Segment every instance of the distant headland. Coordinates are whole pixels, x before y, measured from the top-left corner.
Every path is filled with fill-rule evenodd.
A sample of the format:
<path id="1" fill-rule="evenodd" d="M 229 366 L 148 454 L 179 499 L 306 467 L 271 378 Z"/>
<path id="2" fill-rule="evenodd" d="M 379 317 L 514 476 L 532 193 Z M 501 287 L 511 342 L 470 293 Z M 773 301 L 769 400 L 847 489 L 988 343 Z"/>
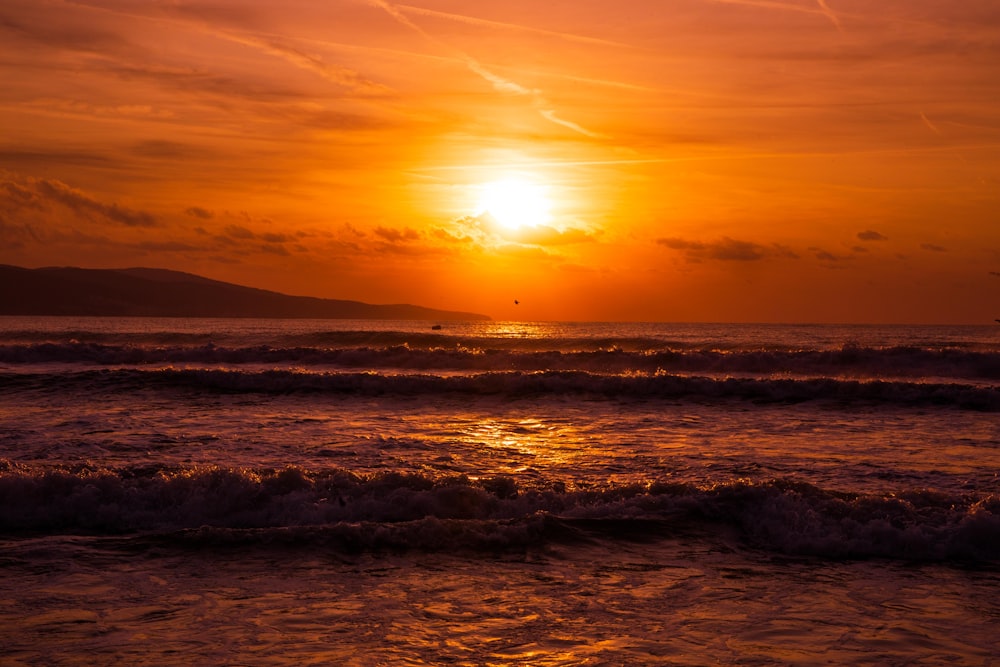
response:
<path id="1" fill-rule="evenodd" d="M 239 317 L 272 318 L 453 320 L 490 320 L 487 315 L 434 309 L 410 304 L 375 305 L 357 301 L 295 296 L 218 281 L 183 272 L 154 268 L 92 269 L 61 267 L 30 269 L 0 264 L 0 315 L 131 316 L 154 317 Z"/>

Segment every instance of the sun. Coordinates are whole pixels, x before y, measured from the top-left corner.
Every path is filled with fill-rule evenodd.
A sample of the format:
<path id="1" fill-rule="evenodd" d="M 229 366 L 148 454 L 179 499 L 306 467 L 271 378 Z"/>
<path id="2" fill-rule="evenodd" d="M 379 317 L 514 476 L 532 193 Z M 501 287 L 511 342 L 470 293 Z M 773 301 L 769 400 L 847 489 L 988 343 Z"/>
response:
<path id="1" fill-rule="evenodd" d="M 548 187 L 519 178 L 509 178 L 481 184 L 479 188 L 479 200 L 478 215 L 488 213 L 502 226 L 509 229 L 517 229 L 523 227 L 532 227 L 547 223 L 550 219 L 551 202 L 548 196 Z"/>

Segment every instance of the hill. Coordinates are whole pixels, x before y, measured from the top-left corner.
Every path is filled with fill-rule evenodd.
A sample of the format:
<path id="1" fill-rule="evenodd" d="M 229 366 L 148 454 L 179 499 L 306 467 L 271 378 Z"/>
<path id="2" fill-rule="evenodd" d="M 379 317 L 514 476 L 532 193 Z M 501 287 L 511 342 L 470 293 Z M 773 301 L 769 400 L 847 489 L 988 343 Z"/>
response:
<path id="1" fill-rule="evenodd" d="M 67 267 L 30 269 L 0 264 L 0 315 L 144 316 L 149 317 L 244 317 L 277 318 L 472 320 L 490 320 L 488 316 L 472 313 L 438 310 L 409 304 L 375 305 L 357 301 L 295 296 L 213 280 L 189 273 L 153 268 L 106 269 L 88 269 Z"/>

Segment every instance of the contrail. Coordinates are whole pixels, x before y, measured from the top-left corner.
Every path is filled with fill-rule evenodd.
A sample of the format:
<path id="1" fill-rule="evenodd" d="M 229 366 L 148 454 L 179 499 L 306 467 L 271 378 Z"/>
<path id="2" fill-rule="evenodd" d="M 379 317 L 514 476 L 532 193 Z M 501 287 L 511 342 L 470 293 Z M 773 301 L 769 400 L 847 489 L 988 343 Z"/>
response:
<path id="1" fill-rule="evenodd" d="M 939 135 L 942 134 L 939 128 L 934 125 L 929 119 L 923 111 L 920 114 L 922 120 L 927 127 L 935 133 Z"/>
<path id="2" fill-rule="evenodd" d="M 473 17 L 465 15 L 445 12 L 407 5 L 396 5 L 397 9 L 410 13 L 447 19 L 472 25 L 477 25 L 532 33 L 560 38 L 571 41 L 622 48 L 634 48 L 628 44 L 570 33 L 549 30 Z"/>
<path id="3" fill-rule="evenodd" d="M 261 50 L 271 55 L 281 58 L 298 67 L 315 73 L 332 83 L 357 90 L 385 91 L 387 87 L 361 77 L 356 71 L 347 68 L 331 65 L 297 50 L 280 44 L 273 40 L 243 35 L 239 35 L 223 30 L 207 28 L 204 29 L 221 38 Z"/>
<path id="4" fill-rule="evenodd" d="M 499 92 L 531 97 L 539 114 L 548 121 L 592 138 L 600 137 L 601 135 L 588 130 L 577 124 L 557 117 L 539 91 L 527 88 L 495 73 L 467 53 L 453 48 L 433 36 L 406 17 L 399 7 L 385 0 L 367 0 L 371 5 L 383 10 L 398 22 L 412 30 L 437 46 L 453 52 L 473 72 L 491 84 Z"/>
<path id="5" fill-rule="evenodd" d="M 803 13 L 818 14 L 823 13 L 818 9 L 813 9 L 796 5 L 791 5 L 784 3 L 771 0 L 709 0 L 710 2 L 748 6 L 789 11 L 793 11 Z"/>
<path id="6" fill-rule="evenodd" d="M 283 59 L 296 66 L 313 72 L 335 84 L 357 90 L 386 91 L 387 87 L 364 78 L 357 72 L 348 68 L 329 64 L 289 47 L 279 44 L 276 40 L 239 34 L 212 26 L 206 22 L 160 15 L 149 15 L 122 10 L 96 6 L 74 0 L 62 0 L 63 4 L 82 8 L 93 12 L 97 12 L 157 23 L 165 23 L 178 26 L 191 27 L 216 37 L 244 45 Z"/>
<path id="7" fill-rule="evenodd" d="M 464 52 L 455 50 L 430 34 L 422 28 L 414 23 L 400 11 L 398 7 L 384 0 L 368 0 L 370 4 L 383 10 L 398 22 L 437 46 L 454 52 L 466 64 L 469 69 L 493 85 L 498 91 L 522 95 L 529 95 L 533 92 L 517 83 L 503 78 L 489 70 L 475 59 Z"/>
<path id="8" fill-rule="evenodd" d="M 817 0 L 818 8 L 812 8 L 778 2 L 771 0 L 708 0 L 708 1 L 717 3 L 738 5 L 785 11 L 823 15 L 830 19 L 838 30 L 842 30 L 839 18 L 826 4 L 825 0 Z"/>
<path id="9" fill-rule="evenodd" d="M 493 84 L 494 88 L 500 92 L 521 95 L 533 95 L 538 93 L 536 91 L 526 88 L 517 83 L 504 78 L 494 73 L 483 66 L 473 58 L 463 53 L 462 58 L 470 70 L 482 77 L 485 80 Z"/>
<path id="10" fill-rule="evenodd" d="M 843 28 L 840 21 L 839 17 L 830 9 L 825 0 L 816 0 L 822 11 L 831 21 L 838 30 L 838 31 L 843 32 Z"/>
<path id="11" fill-rule="evenodd" d="M 437 61 L 443 61 L 454 62 L 455 56 L 439 55 L 382 47 L 378 47 L 334 41 L 319 38 L 295 37 L 296 42 L 314 44 L 341 50 L 361 52 L 372 52 L 404 57 L 412 59 L 416 58 Z M 500 68 L 535 77 L 551 78 L 582 83 L 590 85 L 648 92 L 663 92 L 663 89 L 620 81 L 579 76 L 558 72 L 512 67 Z M 246 34 L 254 38 L 275 40 L 285 37 L 277 33 L 261 32 L 247 32 Z"/>
<path id="12" fill-rule="evenodd" d="M 575 123 L 559 118 L 556 114 L 554 110 L 548 109 L 539 109 L 539 113 L 545 118 L 551 122 L 560 125 L 589 137 L 602 139 L 603 135 L 590 131 Z"/>

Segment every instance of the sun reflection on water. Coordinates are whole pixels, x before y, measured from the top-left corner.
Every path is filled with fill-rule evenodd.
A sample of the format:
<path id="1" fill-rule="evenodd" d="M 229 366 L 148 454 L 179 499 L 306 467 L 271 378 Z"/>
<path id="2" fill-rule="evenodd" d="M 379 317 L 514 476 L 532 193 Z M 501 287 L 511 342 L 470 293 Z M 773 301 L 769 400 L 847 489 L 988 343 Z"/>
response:
<path id="1" fill-rule="evenodd" d="M 505 338 L 514 339 L 527 338 L 534 339 L 548 337 L 553 334 L 553 327 L 550 323 L 538 322 L 500 321 L 486 323 L 481 326 L 479 334 L 494 338 Z"/>
<path id="2" fill-rule="evenodd" d="M 493 459 L 491 467 L 508 472 L 520 472 L 569 465 L 582 454 L 585 448 L 575 427 L 568 423 L 549 423 L 535 418 L 507 419 L 485 418 L 461 428 L 461 436 L 465 445 L 478 449 Z"/>

